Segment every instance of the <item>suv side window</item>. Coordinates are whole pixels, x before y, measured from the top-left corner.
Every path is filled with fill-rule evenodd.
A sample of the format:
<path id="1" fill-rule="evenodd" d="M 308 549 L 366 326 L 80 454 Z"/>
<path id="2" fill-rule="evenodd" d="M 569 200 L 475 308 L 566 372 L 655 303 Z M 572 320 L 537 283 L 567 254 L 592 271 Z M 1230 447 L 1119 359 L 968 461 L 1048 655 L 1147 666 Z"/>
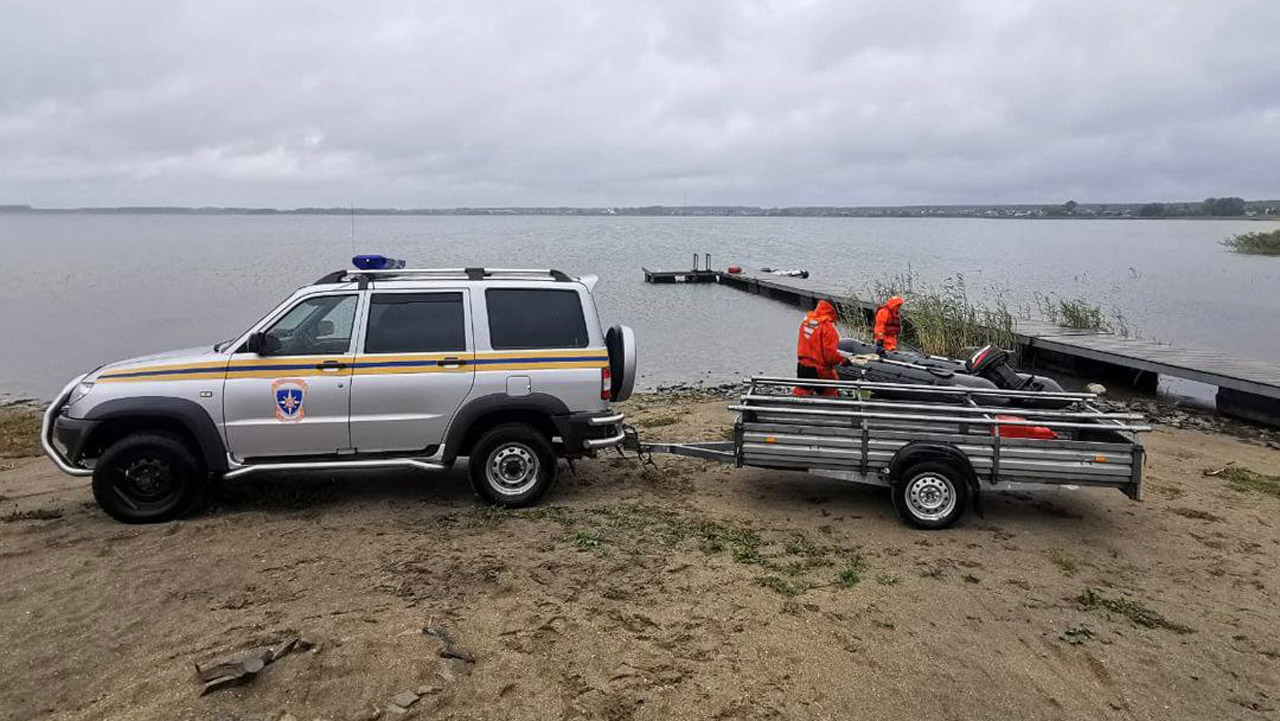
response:
<path id="1" fill-rule="evenodd" d="M 496 350 L 544 349 L 559 348 L 587 348 L 589 339 L 580 297 L 576 291 L 552 289 L 508 289 L 490 288 L 486 293 L 491 345 Z"/>
<path id="2" fill-rule="evenodd" d="M 299 302 L 264 333 L 270 337 L 273 348 L 268 356 L 345 354 L 349 351 L 357 300 L 357 295 L 333 295 L 309 298 Z"/>
<path id="3" fill-rule="evenodd" d="M 462 292 L 441 292 L 437 293 L 376 293 L 372 295 L 364 348 L 364 353 L 415 353 L 461 351 L 466 350 L 465 317 Z"/>

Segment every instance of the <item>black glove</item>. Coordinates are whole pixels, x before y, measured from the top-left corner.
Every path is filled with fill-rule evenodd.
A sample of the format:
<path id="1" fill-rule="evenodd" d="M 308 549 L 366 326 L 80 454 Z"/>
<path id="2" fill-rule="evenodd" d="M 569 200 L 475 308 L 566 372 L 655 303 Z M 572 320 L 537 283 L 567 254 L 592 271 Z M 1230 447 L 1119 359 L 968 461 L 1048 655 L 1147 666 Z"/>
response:
<path id="1" fill-rule="evenodd" d="M 886 351 L 884 347 L 883 340 L 876 340 L 876 352 L 878 356 L 883 357 L 886 355 Z"/>

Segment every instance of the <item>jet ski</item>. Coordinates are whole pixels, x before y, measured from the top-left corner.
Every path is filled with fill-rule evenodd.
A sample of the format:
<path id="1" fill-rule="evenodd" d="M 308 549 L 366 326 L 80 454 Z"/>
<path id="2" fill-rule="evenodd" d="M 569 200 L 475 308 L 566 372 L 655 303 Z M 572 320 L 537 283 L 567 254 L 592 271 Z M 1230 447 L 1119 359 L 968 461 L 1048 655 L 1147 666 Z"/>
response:
<path id="1" fill-rule="evenodd" d="M 851 365 L 838 367 L 837 372 L 841 379 L 875 382 L 971 388 L 977 390 L 1006 390 L 1028 392 L 1062 393 L 1063 389 L 1054 379 L 1030 374 L 1019 373 L 1008 365 L 1009 353 L 990 345 L 978 349 L 966 361 L 905 350 L 888 352 L 881 356 L 877 354 L 875 346 L 856 339 L 842 339 L 839 344 L 840 350 L 851 355 L 853 360 Z M 1035 408 L 1061 408 L 1069 405 L 1070 401 L 1058 398 L 1011 398 L 984 395 L 983 403 Z M 910 393 L 899 395 L 923 400 L 960 401 L 963 397 L 953 394 Z M 879 394 L 884 397 L 895 397 L 892 391 L 880 390 Z"/>

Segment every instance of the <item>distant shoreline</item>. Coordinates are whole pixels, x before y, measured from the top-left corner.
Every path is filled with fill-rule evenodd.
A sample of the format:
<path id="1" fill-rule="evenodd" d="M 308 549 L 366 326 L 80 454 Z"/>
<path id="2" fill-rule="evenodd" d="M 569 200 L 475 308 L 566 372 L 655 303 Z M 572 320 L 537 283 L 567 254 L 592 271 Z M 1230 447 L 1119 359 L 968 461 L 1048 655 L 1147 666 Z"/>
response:
<path id="1" fill-rule="evenodd" d="M 1061 220 L 1280 220 L 1280 200 L 1246 201 L 1240 214 L 1200 214 L 1190 210 L 1200 204 L 1182 203 L 1160 204 L 1171 211 L 1160 215 L 1143 214 L 1143 209 L 1152 203 L 1080 204 L 1071 207 L 1035 204 L 877 206 L 842 207 L 816 206 L 773 208 L 749 206 L 650 206 L 628 207 L 472 207 L 403 209 L 397 208 L 306 207 L 289 209 L 234 207 L 137 206 L 109 207 L 42 208 L 25 205 L 0 205 L 0 215 L 107 215 L 282 216 L 305 215 L 331 216 L 552 216 L 621 217 L 754 217 L 905 218 L 1032 219 Z"/>

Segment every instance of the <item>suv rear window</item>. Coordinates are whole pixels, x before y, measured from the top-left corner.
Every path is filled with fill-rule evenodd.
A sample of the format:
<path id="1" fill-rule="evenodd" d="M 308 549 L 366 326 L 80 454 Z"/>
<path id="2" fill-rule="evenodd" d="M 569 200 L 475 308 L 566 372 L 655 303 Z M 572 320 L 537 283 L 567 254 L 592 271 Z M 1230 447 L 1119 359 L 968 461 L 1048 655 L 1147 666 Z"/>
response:
<path id="1" fill-rule="evenodd" d="M 588 344 L 588 334 L 579 294 L 572 290 L 532 289 L 488 289 L 486 293 L 491 345 L 494 350 L 569 348 L 585 348 Z"/>
<path id="2" fill-rule="evenodd" d="M 368 327 L 364 347 L 365 353 L 409 353 L 462 351 L 467 348 L 462 293 L 417 293 L 409 294 L 389 293 L 375 294 L 371 298 Z"/>

